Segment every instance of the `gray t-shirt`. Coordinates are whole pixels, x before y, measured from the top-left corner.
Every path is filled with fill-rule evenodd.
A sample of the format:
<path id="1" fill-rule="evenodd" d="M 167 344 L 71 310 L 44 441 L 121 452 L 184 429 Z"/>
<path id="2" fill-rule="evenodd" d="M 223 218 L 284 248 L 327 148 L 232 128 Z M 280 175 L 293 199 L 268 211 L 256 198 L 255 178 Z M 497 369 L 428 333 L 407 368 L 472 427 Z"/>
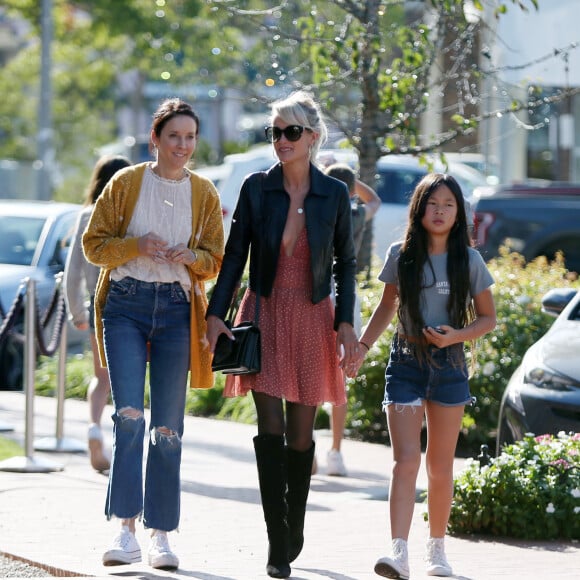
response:
<path id="1" fill-rule="evenodd" d="M 447 253 L 430 256 L 432 267 L 426 262 L 423 272 L 425 282 L 422 291 L 421 302 L 421 313 L 426 325 L 434 327 L 441 325 L 450 325 L 447 308 L 450 286 L 447 274 Z M 473 248 L 469 248 L 470 290 L 468 301 L 492 285 L 494 281 L 480 253 Z M 384 284 L 394 284 L 398 286 L 398 264 L 402 242 L 396 242 L 389 247 L 384 266 L 378 277 Z M 403 332 L 400 322 L 397 331 Z M 406 326 L 410 328 L 409 321 L 405 320 Z M 405 311 L 402 316 L 406 316 Z"/>

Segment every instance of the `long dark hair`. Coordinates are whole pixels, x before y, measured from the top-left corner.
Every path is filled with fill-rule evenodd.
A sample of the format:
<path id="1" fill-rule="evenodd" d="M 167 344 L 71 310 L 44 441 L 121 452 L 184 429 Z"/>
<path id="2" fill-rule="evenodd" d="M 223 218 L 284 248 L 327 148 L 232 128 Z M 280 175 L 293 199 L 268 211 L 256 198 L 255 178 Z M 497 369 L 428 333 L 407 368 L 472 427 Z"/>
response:
<path id="1" fill-rule="evenodd" d="M 424 268 L 426 264 L 433 270 L 429 255 L 429 236 L 422 224 L 429 198 L 437 188 L 443 185 L 447 186 L 454 196 L 457 206 L 456 222 L 450 232 L 447 241 L 447 271 L 450 287 L 447 310 L 451 324 L 454 328 L 462 328 L 472 320 L 475 315 L 472 303 L 468 300 L 470 289 L 469 255 L 470 239 L 468 231 L 464 198 L 459 184 L 450 174 L 430 173 L 419 182 L 415 189 L 410 202 L 407 228 L 398 263 L 399 293 L 398 315 L 406 335 L 420 338 L 417 344 L 419 358 L 425 358 L 427 350 L 422 331 L 425 323 L 421 314 L 421 301 L 422 291 L 426 286 Z M 406 320 L 412 328 L 405 328 Z M 405 310 L 406 317 L 402 315 Z"/>
<path id="2" fill-rule="evenodd" d="M 85 206 L 93 205 L 97 200 L 107 183 L 116 172 L 125 167 L 131 165 L 131 161 L 125 157 L 120 155 L 116 156 L 104 156 L 99 159 L 95 165 L 93 171 L 90 181 L 85 193 Z"/>

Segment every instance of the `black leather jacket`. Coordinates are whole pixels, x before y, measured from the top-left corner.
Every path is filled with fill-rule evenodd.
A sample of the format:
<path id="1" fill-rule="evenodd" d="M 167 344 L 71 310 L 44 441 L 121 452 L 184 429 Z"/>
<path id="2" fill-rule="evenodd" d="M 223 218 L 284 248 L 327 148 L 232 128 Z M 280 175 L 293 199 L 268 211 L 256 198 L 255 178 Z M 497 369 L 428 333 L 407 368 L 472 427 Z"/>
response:
<path id="1" fill-rule="evenodd" d="M 259 295 L 267 297 L 271 294 L 276 273 L 282 237 L 291 200 L 284 190 L 281 163 L 264 172 L 255 173 L 247 177 L 242 186 L 234 215 L 221 269 L 211 297 L 206 316 L 214 315 L 224 320 L 234 292 L 242 276 L 249 252 L 250 256 L 250 288 L 256 292 L 258 269 L 260 276 Z M 312 164 L 310 174 L 311 186 L 304 203 L 307 234 L 311 256 L 312 285 L 312 302 L 316 304 L 331 293 L 331 279 L 334 274 L 336 301 L 334 329 L 342 322 L 353 324 L 356 260 L 352 233 L 351 204 L 346 186 L 340 181 L 325 175 Z M 259 270 L 257 266 L 258 255 L 260 259 Z"/>

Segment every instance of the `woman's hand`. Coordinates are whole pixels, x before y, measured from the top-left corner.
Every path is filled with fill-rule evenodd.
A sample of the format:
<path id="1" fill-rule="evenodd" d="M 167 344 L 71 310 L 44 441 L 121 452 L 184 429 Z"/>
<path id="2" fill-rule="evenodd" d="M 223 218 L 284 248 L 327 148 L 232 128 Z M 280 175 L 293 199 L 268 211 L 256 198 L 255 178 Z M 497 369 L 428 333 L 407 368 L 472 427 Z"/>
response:
<path id="1" fill-rule="evenodd" d="M 211 314 L 207 319 L 207 323 L 206 338 L 209 344 L 211 353 L 213 354 L 215 350 L 215 346 L 220 335 L 225 333 L 231 340 L 235 340 L 233 334 L 223 320 Z"/>
<path id="2" fill-rule="evenodd" d="M 193 264 L 197 259 L 197 253 L 189 248 L 184 244 L 179 244 L 175 246 L 166 250 L 165 252 L 165 256 L 168 261 L 175 263 L 181 263 L 187 265 Z"/>
<path id="3" fill-rule="evenodd" d="M 141 255 L 150 257 L 154 261 L 158 263 L 165 263 L 168 261 L 166 254 L 167 242 L 155 233 L 149 232 L 149 233 L 139 238 L 138 243 L 139 251 Z"/>
<path id="4" fill-rule="evenodd" d="M 360 347 L 353 326 L 348 323 L 344 322 L 339 324 L 337 335 L 337 353 L 340 359 L 340 365 L 347 374 L 358 356 L 358 351 Z"/>

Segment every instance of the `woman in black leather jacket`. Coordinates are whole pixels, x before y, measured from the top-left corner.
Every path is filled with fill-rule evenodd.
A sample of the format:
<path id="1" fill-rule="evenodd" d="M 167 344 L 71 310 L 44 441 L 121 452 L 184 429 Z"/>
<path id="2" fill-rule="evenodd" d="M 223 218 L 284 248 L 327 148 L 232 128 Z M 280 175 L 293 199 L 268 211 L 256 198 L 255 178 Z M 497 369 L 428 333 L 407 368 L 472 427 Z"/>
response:
<path id="1" fill-rule="evenodd" d="M 233 336 L 223 321 L 250 254 L 250 287 L 242 300 L 237 320 L 253 320 L 257 293 L 260 301 L 259 323 L 262 335 L 262 371 L 256 375 L 227 376 L 224 396 L 242 396 L 251 390 L 256 406 L 259 433 L 254 440 L 263 510 L 269 538 L 267 573 L 273 578 L 287 578 L 290 574 L 290 564 L 302 550 L 305 512 L 314 455 L 313 429 L 317 406 L 325 402 L 341 405 L 346 402 L 343 371 L 356 360 L 359 346 L 353 327 L 353 316 L 356 260 L 353 242 L 349 194 L 344 184 L 323 174 L 313 163 L 321 143 L 326 140 L 327 131 L 318 106 L 308 93 L 297 92 L 272 105 L 271 126 L 266 129 L 266 137 L 272 143 L 279 162 L 267 171 L 250 175 L 242 185 L 221 270 L 207 312 L 207 337 L 212 353 L 219 335 Z M 336 291 L 336 310 L 330 297 L 333 277 Z"/>

